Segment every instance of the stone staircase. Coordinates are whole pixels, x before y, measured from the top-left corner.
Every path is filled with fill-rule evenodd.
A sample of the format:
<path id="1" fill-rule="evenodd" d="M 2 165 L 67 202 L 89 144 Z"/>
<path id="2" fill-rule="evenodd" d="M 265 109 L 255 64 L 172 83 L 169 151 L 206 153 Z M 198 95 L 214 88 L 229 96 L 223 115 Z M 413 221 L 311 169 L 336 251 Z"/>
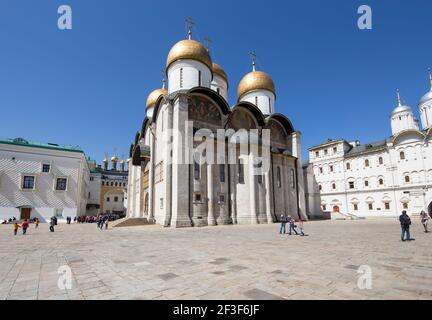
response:
<path id="1" fill-rule="evenodd" d="M 331 220 L 358 220 L 361 218 L 357 216 L 353 214 L 352 214 L 337 212 L 331 212 Z"/>
<path id="2" fill-rule="evenodd" d="M 155 224 L 151 222 L 146 218 L 126 218 L 128 217 L 111 222 L 109 225 L 110 228 L 127 227 L 142 226 L 147 225 L 151 225 Z"/>

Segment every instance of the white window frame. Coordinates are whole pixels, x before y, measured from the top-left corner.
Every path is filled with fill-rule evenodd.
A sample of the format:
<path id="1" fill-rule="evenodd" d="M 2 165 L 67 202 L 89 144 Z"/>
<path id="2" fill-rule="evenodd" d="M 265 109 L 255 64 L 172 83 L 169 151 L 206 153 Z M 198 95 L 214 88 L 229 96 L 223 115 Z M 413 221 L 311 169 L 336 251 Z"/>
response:
<path id="1" fill-rule="evenodd" d="M 49 162 L 43 162 L 42 161 L 41 166 L 40 172 L 43 174 L 48 174 L 52 172 L 52 164 Z M 48 172 L 44 172 L 43 169 L 44 165 L 48 165 L 49 166 L 49 170 Z"/>
<path id="2" fill-rule="evenodd" d="M 34 191 L 36 190 L 37 176 L 34 174 L 27 174 L 23 173 L 22 175 L 21 173 L 20 186 L 20 190 L 25 191 Z M 33 187 L 32 189 L 24 188 L 23 183 L 24 185 L 24 177 L 28 177 L 26 176 L 32 177 L 34 178 L 34 182 Z"/>
<path id="3" fill-rule="evenodd" d="M 56 192 L 66 192 L 68 191 L 69 179 L 67 176 L 56 176 L 54 179 L 53 191 L 54 190 Z M 57 190 L 57 180 L 59 179 L 66 179 L 66 189 L 64 190 Z"/>

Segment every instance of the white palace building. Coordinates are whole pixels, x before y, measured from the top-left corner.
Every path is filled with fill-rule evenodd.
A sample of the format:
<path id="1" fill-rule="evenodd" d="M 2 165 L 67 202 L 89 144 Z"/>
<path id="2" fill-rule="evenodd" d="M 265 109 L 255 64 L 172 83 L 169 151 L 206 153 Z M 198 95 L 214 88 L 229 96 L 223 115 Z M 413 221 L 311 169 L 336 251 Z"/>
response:
<path id="1" fill-rule="evenodd" d="M 42 223 L 48 221 L 52 216 L 56 216 L 61 222 L 68 216 L 73 217 L 81 215 L 85 215 L 88 198 L 87 194 L 90 172 L 85 154 L 79 147 L 69 146 L 61 146 L 52 143 L 44 144 L 31 142 L 21 138 L 14 139 L 0 139 L 0 222 L 14 217 L 19 220 L 34 218 L 39 218 Z"/>
<path id="2" fill-rule="evenodd" d="M 414 116 L 412 108 L 402 101 L 398 92 L 397 104 L 390 117 L 392 134 L 389 138 L 376 142 L 362 145 L 358 142 L 348 142 L 344 140 L 330 140 L 309 149 L 309 163 L 304 166 L 307 183 L 307 202 L 308 210 L 319 210 L 319 205 L 324 212 L 330 212 L 336 215 L 352 215 L 361 217 L 374 216 L 398 216 L 403 209 L 412 215 L 417 215 L 423 210 L 432 213 L 432 75 L 430 75 L 430 91 L 423 96 L 418 105 L 421 117 L 422 129 Z"/>
<path id="3" fill-rule="evenodd" d="M 129 218 L 141 218 L 164 226 L 179 227 L 204 226 L 222 224 L 244 224 L 273 223 L 282 214 L 291 214 L 295 219 L 306 218 L 304 187 L 301 154 L 300 133 L 294 129 L 289 119 L 284 115 L 275 112 L 276 92 L 274 82 L 267 73 L 256 70 L 254 61 L 252 71 L 245 76 L 238 85 L 236 106 L 228 106 L 228 77 L 222 68 L 213 62 L 208 50 L 200 43 L 192 39 L 189 31 L 189 38 L 176 43 L 169 52 L 166 65 L 168 86 L 154 91 L 148 96 L 146 107 L 147 114 L 130 150 L 127 204 L 127 214 Z M 181 158 L 187 149 L 182 142 L 182 137 L 205 128 L 214 133 L 219 129 L 243 130 L 257 129 L 260 139 L 263 128 L 271 131 L 271 168 L 262 175 L 253 175 L 253 153 L 237 153 L 234 163 L 173 163 Z M 222 162 L 228 157 L 228 149 L 240 147 L 228 143 L 222 153 Z M 176 132 L 167 143 L 166 135 L 172 128 Z M 185 121 L 193 121 L 193 128 L 188 129 Z M 195 139 L 193 148 L 197 146 Z"/>

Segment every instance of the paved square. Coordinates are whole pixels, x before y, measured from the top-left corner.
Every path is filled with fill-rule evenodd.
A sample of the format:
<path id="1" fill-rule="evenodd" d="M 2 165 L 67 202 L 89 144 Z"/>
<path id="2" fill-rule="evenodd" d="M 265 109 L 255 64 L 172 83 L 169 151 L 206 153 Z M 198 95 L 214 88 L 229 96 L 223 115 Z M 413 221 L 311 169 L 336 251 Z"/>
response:
<path id="1" fill-rule="evenodd" d="M 309 237 L 278 235 L 278 225 L 241 226 L 225 226 L 205 228 L 177 229 L 167 229 L 157 226 L 126 228 L 99 231 L 95 225 L 59 225 L 54 233 L 48 232 L 48 225 L 42 225 L 35 231 L 33 224 L 26 235 L 12 236 L 12 226 L 0 226 L 0 299 L 243 299 L 432 299 L 432 234 L 424 234 L 419 221 L 415 221 L 411 231 L 417 241 L 401 243 L 398 222 L 395 218 L 382 220 L 309 222 L 305 226 Z M 371 266 L 372 273 L 372 290 L 361 290 L 357 288 L 358 268 L 363 265 Z M 72 290 L 59 290 L 57 283 L 59 278 L 58 267 L 68 265 L 72 271 Z"/>

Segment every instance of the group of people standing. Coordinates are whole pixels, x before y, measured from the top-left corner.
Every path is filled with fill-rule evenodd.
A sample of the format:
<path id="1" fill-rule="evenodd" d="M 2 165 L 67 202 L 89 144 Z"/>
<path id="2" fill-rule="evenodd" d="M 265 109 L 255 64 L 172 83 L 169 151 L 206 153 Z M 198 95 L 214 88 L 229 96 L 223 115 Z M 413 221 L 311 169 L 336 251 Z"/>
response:
<path id="1" fill-rule="evenodd" d="M 292 235 L 293 231 L 296 235 L 305 236 L 307 235 L 304 232 L 304 222 L 301 218 L 298 223 L 299 231 L 298 233 L 297 229 L 296 220 L 291 216 L 290 215 L 286 216 L 282 214 L 280 218 L 280 224 L 281 222 L 280 229 L 280 234 L 286 234 L 286 227 L 287 223 L 289 226 L 289 233 L 287 234 Z"/>

